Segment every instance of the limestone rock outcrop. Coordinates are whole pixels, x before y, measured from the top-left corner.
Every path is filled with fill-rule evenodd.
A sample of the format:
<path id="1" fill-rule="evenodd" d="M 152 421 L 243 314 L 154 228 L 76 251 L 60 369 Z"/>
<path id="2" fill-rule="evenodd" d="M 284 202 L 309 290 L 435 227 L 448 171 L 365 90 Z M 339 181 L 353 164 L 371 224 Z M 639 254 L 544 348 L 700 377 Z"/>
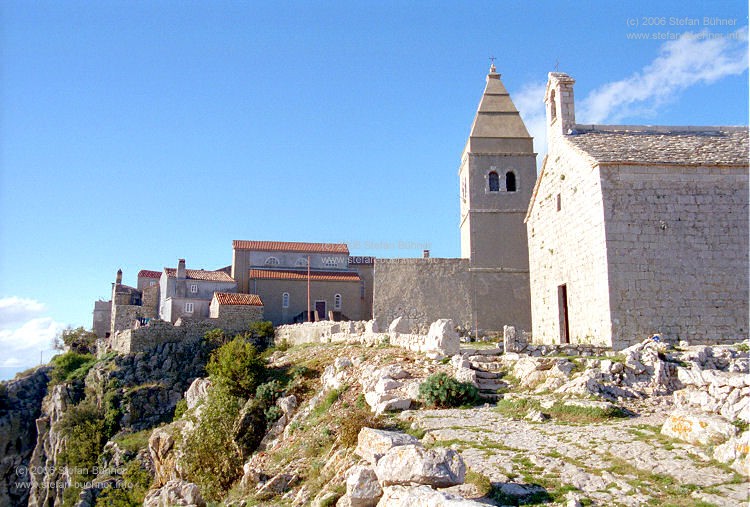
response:
<path id="1" fill-rule="evenodd" d="M 375 471 L 380 483 L 384 486 L 419 484 L 439 488 L 454 486 L 464 482 L 466 467 L 459 453 L 451 449 L 441 448 L 426 449 L 420 445 L 411 444 L 392 448 L 378 460 Z"/>
<path id="2" fill-rule="evenodd" d="M 176 506 L 197 507 L 205 507 L 206 503 L 202 497 L 197 485 L 183 480 L 171 480 L 161 487 L 148 493 L 143 504 L 144 507 L 172 507 Z"/>

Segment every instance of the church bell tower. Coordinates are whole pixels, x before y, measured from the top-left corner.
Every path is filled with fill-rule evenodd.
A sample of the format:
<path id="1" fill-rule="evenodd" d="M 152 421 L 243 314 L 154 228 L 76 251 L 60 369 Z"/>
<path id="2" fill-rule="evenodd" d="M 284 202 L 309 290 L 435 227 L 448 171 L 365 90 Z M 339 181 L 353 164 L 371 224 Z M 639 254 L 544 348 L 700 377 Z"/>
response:
<path id="1" fill-rule="evenodd" d="M 536 179 L 536 156 L 532 140 L 493 63 L 486 78 L 486 83 L 461 160 L 459 168 L 461 256 L 470 260 L 474 291 L 472 304 L 479 329 L 502 330 L 502 325 L 512 325 L 528 330 L 531 325 L 527 234 L 524 219 Z"/>

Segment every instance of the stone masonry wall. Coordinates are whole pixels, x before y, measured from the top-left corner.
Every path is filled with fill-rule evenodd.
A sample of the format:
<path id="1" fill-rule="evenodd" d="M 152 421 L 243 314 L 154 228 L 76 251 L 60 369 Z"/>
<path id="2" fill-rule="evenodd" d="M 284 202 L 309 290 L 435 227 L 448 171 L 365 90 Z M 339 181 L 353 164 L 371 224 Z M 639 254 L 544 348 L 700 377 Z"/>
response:
<path id="1" fill-rule="evenodd" d="M 425 332 L 430 323 L 442 318 L 449 318 L 459 326 L 470 328 L 472 319 L 471 304 L 471 282 L 468 259 L 414 258 L 416 259 L 378 259 L 375 265 L 374 280 L 373 315 L 382 330 L 397 317 L 405 317 L 418 326 Z"/>
<path id="2" fill-rule="evenodd" d="M 134 320 L 138 317 L 143 317 L 144 315 L 143 307 L 138 305 L 126 305 L 112 304 L 112 316 L 110 333 L 113 335 L 118 331 L 129 329 L 132 325 Z"/>
<path id="3" fill-rule="evenodd" d="M 612 346 L 603 209 L 599 171 L 590 160 L 570 149 L 559 150 L 560 139 L 550 144 L 550 150 L 531 213 L 527 220 L 529 248 L 533 343 L 541 344 L 561 343 L 560 308 L 558 297 L 558 287 L 565 284 L 567 288 L 570 344 L 587 344 L 607 347 Z M 558 212 L 558 194 L 561 202 Z"/>
<path id="4" fill-rule="evenodd" d="M 216 319 L 210 319 L 216 327 L 220 327 L 229 330 L 241 330 L 246 329 L 251 322 L 263 320 L 263 307 L 243 305 L 221 305 L 218 311 L 218 315 Z"/>
<path id="5" fill-rule="evenodd" d="M 628 346 L 651 334 L 661 333 L 665 338 L 705 344 L 726 344 L 748 339 L 748 168 L 618 166 L 602 168 L 602 186 L 604 198 L 614 341 Z"/>

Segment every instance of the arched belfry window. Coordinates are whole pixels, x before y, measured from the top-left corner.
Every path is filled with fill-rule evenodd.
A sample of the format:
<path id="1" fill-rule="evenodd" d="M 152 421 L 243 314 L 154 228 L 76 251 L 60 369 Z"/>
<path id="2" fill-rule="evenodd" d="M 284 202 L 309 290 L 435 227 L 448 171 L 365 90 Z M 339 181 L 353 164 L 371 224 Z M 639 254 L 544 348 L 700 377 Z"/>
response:
<path id="1" fill-rule="evenodd" d="M 271 256 L 266 259 L 265 264 L 271 266 L 276 266 L 280 264 L 279 259 L 275 257 Z"/>
<path id="2" fill-rule="evenodd" d="M 505 181 L 506 191 L 511 192 L 515 192 L 517 188 L 516 187 L 516 179 L 515 175 L 512 171 L 508 171 L 506 175 Z"/>
<path id="3" fill-rule="evenodd" d="M 499 180 L 499 176 L 497 172 L 491 171 L 488 176 L 488 183 L 490 192 L 498 192 L 500 189 Z"/>

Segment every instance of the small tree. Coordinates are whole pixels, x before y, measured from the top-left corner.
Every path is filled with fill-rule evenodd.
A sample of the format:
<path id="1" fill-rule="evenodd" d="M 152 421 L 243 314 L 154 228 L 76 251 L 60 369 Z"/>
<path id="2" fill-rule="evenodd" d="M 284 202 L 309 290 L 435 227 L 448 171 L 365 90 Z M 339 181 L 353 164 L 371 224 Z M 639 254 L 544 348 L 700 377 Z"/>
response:
<path id="1" fill-rule="evenodd" d="M 236 338 L 215 350 L 212 354 L 206 367 L 207 371 L 216 382 L 216 383 L 225 387 L 231 395 L 244 399 L 254 395 L 257 387 L 265 379 L 266 373 L 265 361 L 259 356 L 256 348 L 242 337 Z"/>
<path id="2" fill-rule="evenodd" d="M 69 327 L 61 332 L 55 339 L 53 345 L 56 350 L 65 350 L 81 354 L 94 354 L 96 350 L 97 335 L 91 331 L 85 330 L 82 326 L 75 329 Z"/>

